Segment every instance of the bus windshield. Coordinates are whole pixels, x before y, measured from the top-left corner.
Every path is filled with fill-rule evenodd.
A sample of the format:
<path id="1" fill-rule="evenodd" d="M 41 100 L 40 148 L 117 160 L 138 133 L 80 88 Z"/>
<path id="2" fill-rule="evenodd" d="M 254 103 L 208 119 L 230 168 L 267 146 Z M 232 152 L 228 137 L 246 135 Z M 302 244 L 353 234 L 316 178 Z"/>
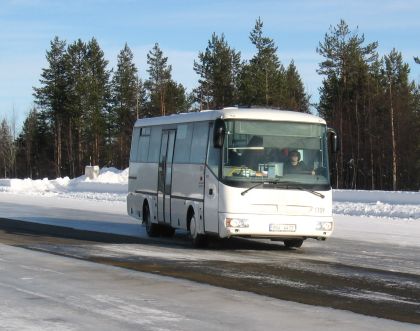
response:
<path id="1" fill-rule="evenodd" d="M 222 171 L 222 179 L 230 182 L 234 181 L 237 185 L 255 182 L 286 183 L 291 186 L 296 185 L 315 188 L 330 186 L 327 146 L 327 129 L 325 125 L 309 123 L 262 121 L 240 120 L 226 120 L 226 135 L 223 148 Z"/>

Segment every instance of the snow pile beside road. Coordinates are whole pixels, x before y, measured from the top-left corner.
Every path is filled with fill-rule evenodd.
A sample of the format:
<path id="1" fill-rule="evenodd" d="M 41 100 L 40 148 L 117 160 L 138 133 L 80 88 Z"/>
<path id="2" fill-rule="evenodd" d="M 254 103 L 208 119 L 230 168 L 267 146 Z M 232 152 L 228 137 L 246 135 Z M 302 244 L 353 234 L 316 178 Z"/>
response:
<path id="1" fill-rule="evenodd" d="M 420 192 L 406 192 L 374 191 L 348 190 L 333 190 L 333 212 L 336 214 L 356 216 L 363 216 L 381 218 L 404 219 L 415 219 L 420 220 Z"/>
<path id="2" fill-rule="evenodd" d="M 126 198 L 128 183 L 128 168 L 122 171 L 115 168 L 102 168 L 98 177 L 92 180 L 85 176 L 81 176 L 74 179 L 67 177 L 51 180 L 45 179 L 39 180 L 23 179 L 0 179 L 0 192 L 7 192 L 17 194 L 51 196 L 57 196 L 66 198 L 87 199 L 124 202 Z M 343 215 L 411 220 L 415 219 L 420 221 L 420 192 L 398 192 L 376 191 L 333 190 L 333 212 L 337 215 Z"/>
<path id="3" fill-rule="evenodd" d="M 101 168 L 98 178 L 90 179 L 84 175 L 73 179 L 67 177 L 50 180 L 46 178 L 37 180 L 25 179 L 0 179 L 0 192 L 6 192 L 18 194 L 53 196 L 67 197 L 84 199 L 107 200 L 125 201 L 127 192 L 128 174 L 128 168 L 122 171 L 115 168 Z"/>

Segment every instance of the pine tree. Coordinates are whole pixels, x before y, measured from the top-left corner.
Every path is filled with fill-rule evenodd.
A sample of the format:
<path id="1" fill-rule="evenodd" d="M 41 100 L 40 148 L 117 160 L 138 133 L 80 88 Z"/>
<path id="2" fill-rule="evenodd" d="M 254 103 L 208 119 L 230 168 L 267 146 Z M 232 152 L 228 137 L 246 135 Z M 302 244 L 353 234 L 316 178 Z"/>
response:
<path id="1" fill-rule="evenodd" d="M 17 173 L 18 177 L 29 177 L 35 179 L 55 176 L 54 168 L 50 166 L 54 164 L 54 147 L 51 143 L 54 135 L 51 130 L 48 124 L 45 116 L 45 112 L 38 112 L 34 107 L 29 113 L 23 124 L 22 131 L 16 140 L 17 150 L 17 157 L 18 169 Z"/>
<path id="2" fill-rule="evenodd" d="M 415 85 L 409 82 L 409 65 L 403 62 L 401 53 L 393 49 L 390 54 L 384 57 L 383 78 L 386 100 L 386 104 L 389 111 L 392 158 L 392 189 L 395 190 L 403 185 L 410 185 L 413 179 L 409 174 L 416 170 L 414 164 L 411 153 L 416 146 L 416 138 L 412 133 L 416 131 L 415 122 L 415 111 L 413 108 L 413 102 Z"/>
<path id="3" fill-rule="evenodd" d="M 287 69 L 285 75 L 286 90 L 285 101 L 285 109 L 292 110 L 300 112 L 309 113 L 309 97 L 305 92 L 304 88 L 303 83 L 295 65 L 293 59 Z"/>
<path id="4" fill-rule="evenodd" d="M 241 103 L 247 103 L 257 105 L 273 106 L 280 108 L 284 105 L 285 83 L 285 71 L 277 55 L 277 47 L 272 39 L 263 35 L 263 23 L 260 17 L 258 18 L 253 29 L 250 34 L 250 40 L 256 48 L 257 52 L 255 56 L 249 61 L 249 64 L 245 65 L 241 73 L 241 81 L 240 94 Z"/>
<path id="5" fill-rule="evenodd" d="M 68 166 L 69 172 L 72 177 L 76 177 L 76 175 L 80 175 L 83 150 L 82 149 L 82 133 L 84 130 L 84 124 L 83 117 L 86 113 L 88 108 L 88 97 L 87 68 L 88 64 L 87 59 L 87 46 L 80 38 L 68 46 L 66 56 L 66 64 L 68 91 L 68 102 L 66 105 L 66 111 L 64 121 L 64 125 L 67 135 L 65 142 Z"/>
<path id="6" fill-rule="evenodd" d="M 36 108 L 33 108 L 29 113 L 23 124 L 20 146 L 24 155 L 25 165 L 24 177 L 34 178 L 35 170 L 35 162 L 34 158 L 35 154 L 34 151 L 36 148 L 37 140 L 36 142 L 38 116 Z"/>
<path id="7" fill-rule="evenodd" d="M 172 114 L 184 112 L 188 111 L 191 107 L 192 103 L 192 97 L 187 93 L 186 89 L 182 84 L 178 83 L 171 79 L 168 84 L 166 90 L 166 96 L 165 100 L 166 106 L 166 114 Z"/>
<path id="8" fill-rule="evenodd" d="M 194 70 L 199 76 L 199 86 L 194 90 L 196 100 L 200 105 L 200 109 L 217 109 L 238 104 L 238 77 L 241 66 L 240 52 L 237 52 L 229 46 L 223 34 L 220 37 L 213 33 L 204 52 L 199 52 L 198 59 L 194 61 Z"/>
<path id="9" fill-rule="evenodd" d="M 137 111 L 137 103 L 139 95 L 139 88 L 137 74 L 137 69 L 133 62 L 133 53 L 126 43 L 122 51 L 119 53 L 118 58 L 117 69 L 112 79 L 112 83 L 111 87 L 112 93 L 112 106 L 109 110 L 107 123 L 109 132 L 108 139 L 109 148 L 107 157 L 109 163 L 114 164 L 123 169 L 128 166 L 130 142 L 133 125 L 136 119 Z M 118 151 L 116 161 L 113 157 L 115 153 L 112 148 Z"/>
<path id="10" fill-rule="evenodd" d="M 13 172 L 15 161 L 15 148 L 10 126 L 6 119 L 3 119 L 0 125 L 0 175 L 5 178 L 13 176 Z"/>
<path id="11" fill-rule="evenodd" d="M 323 82 L 318 109 L 320 114 L 326 119 L 329 125 L 338 129 L 341 136 L 341 147 L 338 156 L 338 167 L 335 178 L 337 186 L 356 188 L 358 175 L 366 177 L 366 173 L 362 172 L 360 163 L 364 163 L 365 158 L 362 154 L 360 147 L 362 143 L 365 130 L 362 126 L 366 123 L 367 107 L 365 93 L 366 76 L 369 69 L 369 65 L 377 59 L 376 42 L 364 46 L 364 37 L 351 32 L 347 24 L 342 19 L 336 27 L 330 27 L 329 33 L 325 34 L 324 41 L 320 43 L 317 52 L 325 58 L 320 64 L 317 72 L 325 76 Z"/>
<path id="12" fill-rule="evenodd" d="M 107 69 L 108 61 L 104 59 L 104 54 L 95 38 L 92 38 L 87 45 L 87 72 L 86 76 L 87 82 L 87 107 L 86 112 L 83 117 L 83 123 L 85 128 L 84 132 L 84 136 L 86 147 L 86 152 L 84 156 L 84 162 L 89 161 L 96 165 L 103 165 L 105 161 L 103 157 L 105 146 L 106 116 L 106 110 L 110 100 L 110 85 L 109 80 L 111 72 Z"/>
<path id="13" fill-rule="evenodd" d="M 46 113 L 48 120 L 52 126 L 54 134 L 54 150 L 55 172 L 56 176 L 60 177 L 62 170 L 62 155 L 63 125 L 65 117 L 66 107 L 68 102 L 67 97 L 67 88 L 68 86 L 66 66 L 66 42 L 61 40 L 56 36 L 51 43 L 51 49 L 46 53 L 46 57 L 49 67 L 42 69 L 40 82 L 42 86 L 39 88 L 34 88 L 35 103 L 39 105 Z"/>
<path id="14" fill-rule="evenodd" d="M 147 62 L 149 66 L 147 71 L 149 74 L 149 78 L 146 82 L 146 86 L 150 92 L 150 104 L 151 112 L 156 115 L 160 115 L 164 116 L 167 114 L 166 105 L 166 97 L 168 86 L 171 80 L 171 73 L 172 69 L 171 65 L 167 65 L 168 58 L 164 56 L 162 51 L 156 42 L 153 48 L 147 55 Z"/>

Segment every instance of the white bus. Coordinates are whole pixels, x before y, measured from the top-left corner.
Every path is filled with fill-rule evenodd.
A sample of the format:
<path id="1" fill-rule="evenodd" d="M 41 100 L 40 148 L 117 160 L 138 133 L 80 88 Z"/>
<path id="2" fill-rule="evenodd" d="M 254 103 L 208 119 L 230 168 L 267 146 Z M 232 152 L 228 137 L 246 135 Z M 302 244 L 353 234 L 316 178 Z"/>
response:
<path id="1" fill-rule="evenodd" d="M 337 136 L 332 129 L 328 129 L 324 120 L 312 115 L 282 110 L 225 108 L 221 109 L 136 120 L 133 132 L 130 160 L 127 211 L 129 215 L 143 221 L 149 236 L 172 236 L 177 229 L 189 230 L 194 246 L 204 246 L 209 235 L 221 238 L 238 237 L 267 238 L 284 242 L 287 247 L 300 247 L 306 238 L 325 240 L 333 232 L 332 203 L 332 193 L 329 174 L 328 141 L 332 142 L 330 150 L 337 150 Z"/>

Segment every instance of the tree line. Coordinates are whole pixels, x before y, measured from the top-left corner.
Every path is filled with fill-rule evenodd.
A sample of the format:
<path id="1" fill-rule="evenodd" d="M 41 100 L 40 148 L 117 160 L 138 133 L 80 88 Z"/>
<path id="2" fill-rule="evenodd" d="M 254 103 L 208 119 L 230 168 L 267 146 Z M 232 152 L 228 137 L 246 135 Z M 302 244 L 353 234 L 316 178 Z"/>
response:
<path id="1" fill-rule="evenodd" d="M 316 51 L 325 58 L 319 65 L 318 73 L 324 76 L 320 91 L 319 114 L 326 119 L 329 125 L 336 128 L 341 136 L 340 151 L 334 159 L 334 180 L 336 187 L 356 189 L 369 189 L 392 190 L 403 189 L 418 190 L 420 186 L 420 92 L 419 85 L 409 79 L 410 67 L 402 60 L 402 54 L 394 49 L 388 55 L 378 57 L 378 42 L 366 43 L 364 36 L 357 31 L 351 31 L 343 19 L 337 26 L 331 27 Z"/>
<path id="2" fill-rule="evenodd" d="M 118 55 L 116 68 L 109 69 L 104 54 L 95 38 L 85 42 L 80 39 L 69 44 L 55 36 L 46 55 L 48 66 L 42 70 L 39 87 L 34 87 L 34 106 L 25 120 L 20 134 L 14 139 L 10 127 L 4 119 L 0 128 L 0 176 L 9 177 L 13 176 L 34 178 L 68 176 L 74 177 L 82 174 L 86 164 L 124 168 L 128 166 L 132 126 L 137 118 L 156 116 L 236 105 L 248 106 L 256 105 L 310 113 L 310 97 L 306 92 L 301 78 L 293 61 L 284 67 L 278 56 L 274 40 L 264 34 L 262 21 L 259 17 L 248 37 L 256 52 L 250 60 L 243 60 L 240 53 L 229 45 L 224 35 L 212 34 L 205 49 L 199 53 L 192 66 L 198 77 L 198 85 L 190 92 L 172 78 L 172 68 L 157 42 L 147 55 L 148 77 L 140 77 L 133 60 L 134 56 L 127 43 Z M 341 135 L 340 150 L 332 159 L 333 183 L 335 187 L 369 189 L 418 189 L 420 181 L 420 126 L 419 111 L 420 107 L 419 86 L 409 80 L 409 66 L 403 62 L 401 53 L 393 49 L 390 54 L 380 58 L 377 51 L 378 42 L 366 44 L 363 34 L 352 30 L 342 21 L 335 26 L 331 26 L 316 50 L 323 58 L 317 71 L 323 78 L 317 112 Z"/>

